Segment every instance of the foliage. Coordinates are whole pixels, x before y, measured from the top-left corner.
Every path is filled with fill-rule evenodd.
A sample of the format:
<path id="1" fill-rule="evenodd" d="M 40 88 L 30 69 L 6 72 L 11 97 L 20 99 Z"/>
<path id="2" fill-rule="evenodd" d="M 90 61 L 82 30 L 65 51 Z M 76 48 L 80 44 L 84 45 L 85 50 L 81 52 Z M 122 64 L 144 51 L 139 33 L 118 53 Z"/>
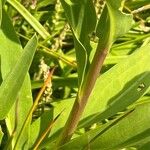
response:
<path id="1" fill-rule="evenodd" d="M 109 150 L 129 149 L 145 150 L 149 149 L 150 139 L 149 113 L 150 109 L 150 64 L 149 60 L 150 54 L 150 33 L 149 0 L 82 0 L 78 1 L 74 0 L 31 0 L 0 0 L 0 80 L 1 84 L 0 89 L 0 137 L 1 149 L 19 150 L 20 149 L 55 149 L 59 150 L 78 149 L 94 149 Z"/>

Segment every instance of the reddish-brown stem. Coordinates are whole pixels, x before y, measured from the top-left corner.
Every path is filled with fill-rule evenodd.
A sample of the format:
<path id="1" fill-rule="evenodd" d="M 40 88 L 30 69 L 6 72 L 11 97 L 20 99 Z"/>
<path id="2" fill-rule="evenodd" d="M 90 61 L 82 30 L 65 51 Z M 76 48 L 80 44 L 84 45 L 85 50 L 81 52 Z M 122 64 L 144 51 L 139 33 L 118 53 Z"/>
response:
<path id="1" fill-rule="evenodd" d="M 79 91 L 75 101 L 71 112 L 60 137 L 58 141 L 57 146 L 58 147 L 62 145 L 68 141 L 72 136 L 76 128 L 81 117 L 88 100 L 89 97 L 95 84 L 96 80 L 103 65 L 105 59 L 107 55 L 109 48 L 106 43 L 106 47 L 105 48 L 101 48 L 99 44 L 97 48 L 97 49 L 87 75 L 82 87 L 80 91 Z"/>

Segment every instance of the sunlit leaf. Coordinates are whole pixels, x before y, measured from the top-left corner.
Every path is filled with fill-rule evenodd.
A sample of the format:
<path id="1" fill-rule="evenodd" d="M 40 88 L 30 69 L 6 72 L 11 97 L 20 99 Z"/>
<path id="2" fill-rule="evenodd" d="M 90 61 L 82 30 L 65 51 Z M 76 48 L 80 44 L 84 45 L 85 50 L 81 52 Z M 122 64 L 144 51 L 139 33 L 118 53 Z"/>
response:
<path id="1" fill-rule="evenodd" d="M 64 9 L 69 23 L 72 29 L 74 35 L 74 39 L 76 54 L 77 61 L 78 67 L 79 80 L 79 84 L 81 84 L 84 78 L 86 70 L 87 65 L 89 62 L 88 57 L 90 53 L 91 50 L 89 38 L 89 34 L 94 30 L 96 23 L 96 15 L 94 7 L 92 1 L 86 0 L 77 1 L 75 0 L 72 1 L 68 0 L 61 0 L 62 5 Z"/>
<path id="2" fill-rule="evenodd" d="M 0 89 L 0 119 L 4 119 L 12 106 L 14 103 L 18 95 L 18 93 L 23 83 L 23 82 L 28 70 L 35 51 L 36 43 L 36 39 L 34 35 L 34 38 L 30 41 L 29 42 L 25 48 L 25 49 L 22 55 L 19 59 L 16 64 L 12 70 L 7 76 L 2 83 Z"/>
<path id="3" fill-rule="evenodd" d="M 14 145 L 16 138 L 24 120 L 26 115 L 32 104 L 32 98 L 30 80 L 28 75 L 27 74 L 28 69 L 31 63 L 37 42 L 36 37 L 31 38 L 33 39 L 27 44 L 22 54 L 22 48 L 18 40 L 15 32 L 9 18 L 8 17 L 4 11 L 3 17 L 2 24 L 0 32 L 0 38 L 1 44 L 0 44 L 1 66 L 1 72 L 3 80 L 3 81 L 0 88 L 0 107 L 1 105 L 0 113 L 1 119 L 7 118 L 6 119 L 6 124 L 10 136 L 15 130 L 15 133 L 14 138 L 12 142 L 12 146 Z M 28 129 L 29 131 L 29 126 L 28 126 L 25 134 L 24 135 L 24 140 L 22 140 L 22 145 L 28 138 L 29 134 Z M 18 101 L 18 104 L 15 104 L 16 100 Z M 20 142 L 20 146 L 22 146 L 21 144 Z M 16 129 L 14 128 L 17 127 Z"/>
<path id="4" fill-rule="evenodd" d="M 111 123 L 103 127 L 99 127 L 88 132 L 82 136 L 78 136 L 80 137 L 74 139 L 66 144 L 60 148 L 61 150 L 74 149 L 72 150 L 79 149 L 88 148 L 92 149 L 111 150 L 121 149 L 127 147 L 138 145 L 143 143 L 147 143 L 150 139 L 150 128 L 149 124 L 150 114 L 149 116 L 150 110 L 150 103 L 146 104 L 140 105 L 134 110 L 126 115 L 115 123 L 115 122 L 111 124 Z"/>
<path id="5" fill-rule="evenodd" d="M 96 31 L 97 35 L 100 39 L 101 47 L 103 47 L 103 45 L 107 44 L 111 46 L 111 45 L 116 39 L 117 38 L 129 31 L 130 27 L 131 29 L 132 21 L 132 15 L 126 14 L 122 12 L 121 11 L 121 1 L 123 0 L 107 0 L 106 3 L 105 7 L 99 20 Z"/>
<path id="6" fill-rule="evenodd" d="M 149 45 L 145 46 L 138 49 L 136 53 L 132 55 L 120 62 L 98 78 L 95 86 L 91 95 L 89 99 L 89 101 L 86 107 L 81 120 L 82 120 L 79 124 L 79 128 L 83 126 L 88 126 L 91 122 L 93 123 L 107 118 L 115 114 L 119 111 L 123 110 L 128 106 L 139 99 L 144 93 L 148 88 L 150 83 L 149 81 L 149 77 L 150 65 L 148 62 L 150 56 Z M 65 108 L 64 112 L 58 121 L 60 123 L 54 127 L 53 132 L 55 132 L 63 126 L 65 122 L 65 118 L 67 118 L 69 114 L 71 108 L 74 101 L 73 99 L 68 99 L 70 100 L 64 100 L 58 103 L 55 103 L 55 107 L 54 111 L 57 115 L 61 110 L 61 109 Z M 143 85 L 144 83 L 144 87 L 140 89 L 140 85 Z"/>
<path id="7" fill-rule="evenodd" d="M 148 88 L 150 84 L 149 77 L 150 67 L 149 60 L 150 54 L 150 50 L 149 52 L 150 45 L 146 45 L 148 46 L 142 47 L 139 49 L 133 54 L 113 67 L 108 71 L 100 77 L 98 78 L 95 86 L 91 95 L 89 99 L 89 102 L 86 107 L 82 118 L 89 117 L 88 120 L 90 123 L 90 118 L 89 116 L 93 117 L 93 120 L 97 115 L 100 116 L 96 119 L 100 121 L 113 115 L 118 111 L 121 111 L 134 102 L 140 98 L 145 92 Z M 140 91 L 140 85 L 143 85 L 143 87 Z M 86 123 L 86 118 L 81 124 L 85 121 Z M 98 114 L 95 113 L 100 113 Z M 91 115 L 96 115 L 94 116 Z"/>

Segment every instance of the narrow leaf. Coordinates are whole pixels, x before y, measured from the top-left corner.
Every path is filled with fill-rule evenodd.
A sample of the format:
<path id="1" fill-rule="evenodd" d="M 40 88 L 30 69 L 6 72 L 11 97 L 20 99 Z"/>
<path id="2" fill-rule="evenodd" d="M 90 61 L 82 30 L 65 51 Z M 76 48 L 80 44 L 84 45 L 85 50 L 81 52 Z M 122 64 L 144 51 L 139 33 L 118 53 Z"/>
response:
<path id="1" fill-rule="evenodd" d="M 149 52 L 150 45 L 145 45 L 147 46 L 142 47 L 139 49 L 133 54 L 113 67 L 108 71 L 98 78 L 95 86 L 91 95 L 89 99 L 89 102 L 86 107 L 82 118 L 86 119 L 81 121 L 80 123 L 81 127 L 84 123 L 85 122 L 95 115 L 96 116 L 98 112 L 99 114 L 98 120 L 100 121 L 113 115 L 118 111 L 121 111 L 134 102 L 140 98 L 148 88 L 150 84 L 149 78 L 150 64 L 149 65 L 150 50 Z M 140 85 L 144 87 L 141 90 L 139 89 Z M 107 111 L 107 113 L 105 112 L 103 111 Z"/>
<path id="2" fill-rule="evenodd" d="M 142 97 L 149 87 L 150 85 L 150 72 L 146 72 L 137 76 L 127 83 L 121 91 L 115 96 L 111 98 L 108 102 L 108 106 L 107 106 L 105 111 L 103 112 L 98 113 L 90 117 L 84 121 L 83 119 L 84 124 L 83 122 L 82 126 L 86 125 L 84 126 L 88 125 L 88 126 L 101 121 L 112 116 L 116 114 L 117 112 L 122 111 L 131 104 L 138 100 L 141 96 Z M 81 127 L 79 124 L 79 128 Z"/>
<path id="3" fill-rule="evenodd" d="M 90 53 L 91 49 L 90 44 L 89 37 L 88 37 L 91 32 L 95 30 L 94 29 L 96 24 L 96 16 L 95 9 L 91 0 L 84 0 L 78 1 L 72 0 L 74 1 L 66 0 L 61 0 L 62 5 L 64 9 L 69 23 L 72 29 L 74 35 L 74 39 L 76 54 L 77 61 L 78 67 L 79 80 L 79 84 L 81 84 L 84 78 L 84 77 L 86 70 L 87 65 L 89 62 L 88 57 Z"/>
<path id="4" fill-rule="evenodd" d="M 35 52 L 37 43 L 37 39 L 35 35 L 28 43 L 24 49 L 24 50 L 21 57 L 20 57 L 18 61 L 12 70 L 4 80 L 1 85 L 0 90 L 0 118 L 1 120 L 5 118 L 15 101 L 18 95 L 18 93 L 22 85 L 26 75 L 29 68 Z"/>
<path id="5" fill-rule="evenodd" d="M 143 104 L 138 106 L 137 108 L 111 127 L 109 128 L 104 127 L 99 127 L 95 129 L 90 131 L 85 134 L 74 139 L 66 144 L 60 148 L 61 150 L 74 149 L 78 149 L 80 150 L 85 148 L 86 149 L 87 147 L 91 149 L 112 150 L 121 149 L 127 147 L 138 145 L 143 143 L 147 143 L 150 139 L 150 128 L 149 124 L 150 114 L 149 116 L 150 110 L 150 103 L 146 104 Z"/>
<path id="6" fill-rule="evenodd" d="M 1 79 L 4 80 L 15 66 L 22 53 L 22 47 L 19 41 L 15 32 L 11 21 L 5 12 L 4 10 L 3 12 L 3 16 L 2 25 L 0 31 L 0 44 L 1 66 L 1 75 L 2 75 Z M 7 145 L 9 148 L 13 148 L 15 142 L 19 132 L 21 128 L 25 118 L 32 104 L 33 100 L 32 101 L 31 85 L 29 75 L 27 74 L 24 81 L 22 86 L 19 92 L 19 94 L 16 101 L 11 108 L 5 120 L 8 133 L 9 137 L 7 142 L 11 144 Z M 29 133 L 30 121 L 27 127 L 26 126 L 26 131 L 21 139 L 21 141 L 19 144 L 20 147 L 17 149 L 22 149 L 22 145 L 23 147 L 28 149 L 28 145 Z"/>
<path id="7" fill-rule="evenodd" d="M 35 30 L 36 31 L 38 32 L 40 36 L 44 39 L 50 38 L 50 35 L 46 30 L 39 22 L 36 18 L 32 16 L 30 12 L 20 3 L 16 0 L 7 0 L 7 2 L 13 6 L 24 18 Z"/>

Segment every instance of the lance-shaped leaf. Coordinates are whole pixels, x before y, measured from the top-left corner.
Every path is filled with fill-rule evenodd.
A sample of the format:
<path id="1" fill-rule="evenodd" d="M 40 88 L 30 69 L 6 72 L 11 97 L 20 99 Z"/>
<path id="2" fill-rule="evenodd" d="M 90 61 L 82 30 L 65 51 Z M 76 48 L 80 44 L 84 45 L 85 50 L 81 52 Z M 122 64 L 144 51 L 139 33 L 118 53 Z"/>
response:
<path id="1" fill-rule="evenodd" d="M 19 41 L 15 32 L 12 24 L 5 11 L 3 11 L 3 15 L 2 26 L 0 30 L 0 44 L 1 66 L 1 71 L 2 79 L 4 80 L 8 75 L 12 69 L 15 65 L 17 61 L 20 57 L 23 49 Z M 22 80 L 23 84 L 21 89 L 20 89 L 17 101 L 17 103 L 15 102 L 7 115 L 6 120 L 6 124 L 8 132 L 8 133 L 10 136 L 8 141 L 10 141 L 11 142 L 5 146 L 9 146 L 9 148 L 12 148 L 15 142 L 19 132 L 21 128 L 25 118 L 32 104 L 33 100 L 32 101 L 31 85 L 29 76 L 27 75 L 24 82 Z M 29 138 L 29 123 L 26 129 L 26 131 L 21 139 L 20 148 L 23 144 L 25 148 L 28 143 L 27 141 Z M 7 100 L 4 97 L 3 101 Z M 16 90 L 12 91 L 15 92 L 15 91 Z M 15 79 L 17 76 L 16 74 L 16 76 Z M 11 90 L 13 89 L 8 89 Z"/>
<path id="2" fill-rule="evenodd" d="M 123 0 L 106 0 L 106 4 L 99 21 L 97 26 L 96 33 L 100 40 L 101 45 L 104 45 L 107 43 L 109 45 L 111 45 L 116 39 L 118 37 L 123 35 L 127 32 L 128 32 L 131 27 L 132 23 L 132 15 L 126 14 L 122 12 L 121 11 L 121 1 Z M 104 46 L 100 46 L 102 47 Z"/>
<path id="3" fill-rule="evenodd" d="M 82 0 L 78 1 L 74 0 L 73 1 L 67 0 L 61 0 L 62 5 L 64 9 L 69 23 L 73 32 L 74 36 L 74 41 L 75 45 L 76 55 L 78 66 L 79 84 L 81 84 L 84 78 L 85 73 L 87 64 L 88 64 L 88 57 L 90 53 L 91 49 L 90 44 L 89 37 L 88 37 L 90 33 L 94 30 L 96 23 L 96 15 L 92 0 Z"/>
<path id="4" fill-rule="evenodd" d="M 92 92 L 82 117 L 82 119 L 79 124 L 78 128 L 84 127 L 90 124 L 95 122 L 100 121 L 113 115 L 120 111 L 124 110 L 125 108 L 139 99 L 145 92 L 148 88 L 150 84 L 149 79 L 150 73 L 150 65 L 149 61 L 150 53 L 149 48 L 150 50 L 150 45 L 145 46 L 141 48 L 127 58 L 120 62 L 105 73 L 98 78 L 96 82 L 96 84 Z M 53 135 L 56 132 L 61 128 L 62 128 L 65 122 L 65 118 L 67 118 L 71 108 L 74 101 L 69 99 L 58 103 L 54 103 L 55 108 L 54 109 L 54 114 L 58 114 L 61 110 L 61 109 L 65 108 L 64 112 L 62 113 L 63 117 L 60 117 L 58 121 L 59 122 L 52 130 Z"/>
<path id="5" fill-rule="evenodd" d="M 95 129 L 90 131 L 85 134 L 74 139 L 63 146 L 59 149 L 62 150 L 73 149 L 73 150 L 77 149 L 81 150 L 82 149 L 87 149 L 85 148 L 91 149 L 112 150 L 121 149 L 127 147 L 138 145 L 146 143 L 150 140 L 150 128 L 149 123 L 150 117 L 149 112 L 150 114 L 150 103 L 146 103 L 138 106 L 135 109 L 121 117 L 117 120 L 107 124 L 102 127 L 99 127 Z"/>
<path id="6" fill-rule="evenodd" d="M 144 73 L 139 75 L 135 77 L 125 85 L 123 89 L 115 96 L 108 100 L 110 101 L 107 102 L 107 106 L 104 112 L 100 112 L 91 116 L 90 116 L 84 120 L 82 120 L 79 126 L 80 129 L 83 126 L 88 126 L 101 121 L 112 116 L 116 114 L 117 112 L 122 111 L 131 104 L 132 104 L 136 101 L 141 97 L 142 97 L 149 87 L 150 85 L 150 72 L 144 72 Z"/>
<path id="7" fill-rule="evenodd" d="M 83 119 L 80 123 L 80 127 L 93 121 L 100 121 L 109 117 L 120 111 L 124 110 L 125 108 L 136 101 L 143 95 L 150 85 L 150 78 L 149 80 L 150 72 L 150 65 L 149 61 L 150 53 L 149 48 L 150 50 L 150 45 L 145 45 L 147 46 L 142 47 L 139 49 L 133 54 L 113 67 L 108 71 L 98 78 L 95 86 L 91 95 L 89 99 L 89 102 L 86 107 L 83 115 L 84 121 Z"/>
<path id="8" fill-rule="evenodd" d="M 5 120 L 6 120 L 6 124 L 8 131 L 10 135 L 11 144 L 9 144 L 9 147 L 15 148 L 14 147 L 15 144 L 20 131 L 23 124 L 26 116 L 28 113 L 28 112 L 32 105 L 33 100 L 32 97 L 31 86 L 29 75 L 27 75 L 19 92 L 19 95 L 17 100 L 12 107 L 9 112 Z M 22 149 L 24 147 L 26 149 L 28 149 L 29 143 L 30 130 L 30 126 L 31 122 L 29 122 L 23 134 L 18 143 L 17 148 L 18 149 Z"/>
<path id="9" fill-rule="evenodd" d="M 29 68 L 35 52 L 37 43 L 37 39 L 35 35 L 28 43 L 24 49 L 24 50 L 22 54 L 12 69 L 5 77 L 0 87 L 0 120 L 4 119 L 7 115 L 11 108 L 15 102 L 18 95 L 19 91 L 21 88 L 24 80 Z M 1 38 L 3 44 L 3 42 L 6 44 L 3 48 L 3 45 L 1 45 L 1 65 L 5 65 L 3 63 L 3 59 L 7 58 L 3 55 L 5 51 L 5 55 L 8 55 L 8 52 L 6 52 L 7 50 L 4 48 L 8 46 L 9 47 L 7 42 L 5 40 L 10 37 L 4 36 L 6 35 L 5 31 L 10 35 L 9 31 L 6 31 L 6 30 L 2 28 L 7 24 L 2 24 L 2 27 L 1 34 L 3 35 Z M 10 52 L 9 56 L 13 56 L 12 52 L 11 54 Z M 7 59 L 9 66 L 9 59 Z M 5 21 L 1 23 L 6 23 Z M 8 65 L 4 66 L 7 67 L 7 66 Z"/>
<path id="10" fill-rule="evenodd" d="M 34 28 L 37 33 L 39 33 L 40 36 L 44 39 L 50 38 L 50 35 L 47 31 L 39 22 L 25 7 L 21 4 L 22 3 L 16 0 L 11 1 L 13 0 L 7 0 L 8 3 L 17 10 L 17 12 L 21 14 L 26 21 Z"/>

